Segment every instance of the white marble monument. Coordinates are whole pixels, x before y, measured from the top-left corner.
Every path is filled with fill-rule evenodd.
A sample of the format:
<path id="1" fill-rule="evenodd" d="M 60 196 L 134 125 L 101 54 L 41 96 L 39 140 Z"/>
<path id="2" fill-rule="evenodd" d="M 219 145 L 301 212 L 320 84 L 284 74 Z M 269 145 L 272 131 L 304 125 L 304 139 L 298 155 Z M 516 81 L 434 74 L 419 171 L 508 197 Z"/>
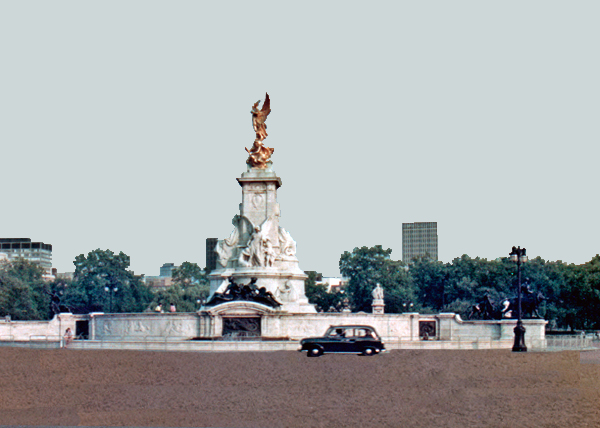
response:
<path id="1" fill-rule="evenodd" d="M 211 296 L 216 292 L 223 293 L 229 284 L 228 278 L 232 277 L 237 284 L 249 284 L 252 277 L 257 279 L 256 286 L 266 288 L 282 306 L 278 309 L 290 313 L 315 313 L 314 305 L 308 303 L 305 293 L 304 282 L 307 277 L 299 267 L 296 255 L 296 243 L 288 232 L 280 226 L 280 209 L 277 200 L 277 190 L 283 184 L 271 167 L 270 157 L 274 150 L 261 144 L 267 134 L 264 122 L 270 110 L 270 102 L 267 94 L 262 110 L 257 109 L 258 102 L 252 107 L 253 123 L 256 135 L 252 149 L 248 150 L 247 170 L 237 180 L 242 189 L 242 201 L 239 214 L 235 215 L 232 221 L 234 229 L 228 238 L 218 241 L 216 249 L 218 260 L 217 269 L 210 274 Z"/>

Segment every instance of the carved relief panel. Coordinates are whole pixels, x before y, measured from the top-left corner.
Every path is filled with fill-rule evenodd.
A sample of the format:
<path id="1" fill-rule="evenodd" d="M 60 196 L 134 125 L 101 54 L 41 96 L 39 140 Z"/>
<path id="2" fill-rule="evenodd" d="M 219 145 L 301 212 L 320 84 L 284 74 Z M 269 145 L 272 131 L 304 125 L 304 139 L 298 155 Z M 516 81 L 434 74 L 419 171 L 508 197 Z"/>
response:
<path id="1" fill-rule="evenodd" d="M 240 317 L 236 318 L 232 317 L 223 317 L 223 323 L 222 336 L 225 337 L 237 338 L 250 337 L 261 337 L 261 317 Z"/>
<path id="2" fill-rule="evenodd" d="M 253 183 L 245 183 L 243 186 L 243 201 L 241 214 L 247 217 L 254 225 L 259 225 L 267 219 L 267 197 L 266 184 L 261 182 L 255 182 Z"/>
<path id="3" fill-rule="evenodd" d="M 436 321 L 419 321 L 419 337 L 423 340 L 428 340 L 436 338 Z"/>

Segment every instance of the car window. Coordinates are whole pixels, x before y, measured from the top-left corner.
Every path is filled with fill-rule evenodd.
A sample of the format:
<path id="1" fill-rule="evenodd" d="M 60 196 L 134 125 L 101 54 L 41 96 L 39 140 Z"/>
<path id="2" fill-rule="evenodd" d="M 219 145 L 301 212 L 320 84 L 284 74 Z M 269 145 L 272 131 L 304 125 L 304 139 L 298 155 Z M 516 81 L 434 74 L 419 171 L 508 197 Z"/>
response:
<path id="1" fill-rule="evenodd" d="M 338 327 L 330 329 L 326 333 L 326 337 L 339 338 L 367 338 L 378 339 L 376 334 L 372 329 L 366 328 L 351 328 Z"/>
<path id="2" fill-rule="evenodd" d="M 329 333 L 328 337 L 346 337 L 347 335 L 344 328 L 336 328 L 336 329 L 332 329 Z"/>
<path id="3" fill-rule="evenodd" d="M 376 336 L 374 332 L 372 330 L 368 329 L 360 329 L 360 331 L 359 336 L 365 338 L 376 338 Z"/>

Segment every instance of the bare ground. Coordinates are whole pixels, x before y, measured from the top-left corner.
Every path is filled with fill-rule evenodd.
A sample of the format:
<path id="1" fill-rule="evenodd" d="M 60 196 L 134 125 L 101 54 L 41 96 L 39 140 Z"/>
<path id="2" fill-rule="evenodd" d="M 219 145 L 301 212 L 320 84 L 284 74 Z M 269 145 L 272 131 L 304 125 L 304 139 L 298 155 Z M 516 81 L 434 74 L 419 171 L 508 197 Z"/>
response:
<path id="1" fill-rule="evenodd" d="M 308 358 L 299 352 L 213 353 L 129 351 L 40 350 L 16 348 L 0 348 L 0 425 L 267 427 L 566 427 L 600 427 L 600 351 L 581 352 L 537 353 L 514 354 L 508 350 L 448 351 L 401 350 L 374 357 L 347 355 L 328 355 L 318 358 Z"/>

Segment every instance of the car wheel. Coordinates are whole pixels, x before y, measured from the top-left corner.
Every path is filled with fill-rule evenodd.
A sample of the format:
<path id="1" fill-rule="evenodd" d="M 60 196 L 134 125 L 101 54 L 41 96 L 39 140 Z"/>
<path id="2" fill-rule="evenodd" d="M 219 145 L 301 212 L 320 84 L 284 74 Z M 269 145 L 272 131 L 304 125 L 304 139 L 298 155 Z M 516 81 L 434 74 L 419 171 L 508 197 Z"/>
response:
<path id="1" fill-rule="evenodd" d="M 375 354 L 375 350 L 372 348 L 368 347 L 363 350 L 362 355 L 367 356 L 371 356 Z"/>
<path id="2" fill-rule="evenodd" d="M 318 347 L 313 347 L 308 350 L 307 356 L 310 357 L 318 357 L 322 355 L 323 351 Z"/>

